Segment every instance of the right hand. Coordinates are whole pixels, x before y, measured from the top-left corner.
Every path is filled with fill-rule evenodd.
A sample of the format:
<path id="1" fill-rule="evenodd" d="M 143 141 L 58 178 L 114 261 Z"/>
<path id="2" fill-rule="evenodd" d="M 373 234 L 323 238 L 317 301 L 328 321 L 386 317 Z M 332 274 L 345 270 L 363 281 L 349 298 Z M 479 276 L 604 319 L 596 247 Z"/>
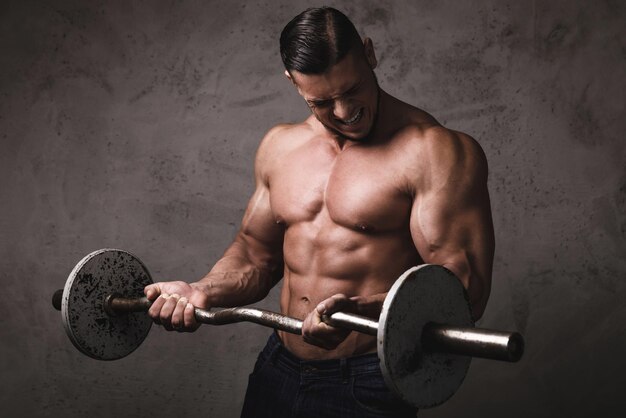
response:
<path id="1" fill-rule="evenodd" d="M 173 282 L 162 282 L 156 283 L 146 286 L 144 292 L 149 300 L 153 301 L 148 313 L 155 323 L 161 325 L 169 331 L 174 330 L 180 332 L 193 332 L 201 325 L 196 321 L 194 312 L 196 307 L 203 309 L 210 309 L 206 286 L 198 283 L 194 283 L 190 284 L 182 281 L 175 281 Z"/>
<path id="2" fill-rule="evenodd" d="M 356 313 L 357 305 L 356 298 L 350 298 L 343 294 L 336 294 L 319 303 L 307 316 L 303 321 L 302 334 L 304 341 L 308 343 L 328 350 L 332 350 L 338 347 L 348 336 L 352 331 L 348 329 L 330 326 L 322 321 L 322 315 L 330 315 L 335 312 L 341 311 L 349 313 Z"/>

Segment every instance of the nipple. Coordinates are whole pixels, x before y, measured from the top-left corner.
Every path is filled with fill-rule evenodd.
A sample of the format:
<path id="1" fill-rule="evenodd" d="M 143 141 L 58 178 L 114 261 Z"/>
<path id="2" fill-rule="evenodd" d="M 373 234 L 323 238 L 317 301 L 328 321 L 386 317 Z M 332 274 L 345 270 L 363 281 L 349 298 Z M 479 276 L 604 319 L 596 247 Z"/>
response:
<path id="1" fill-rule="evenodd" d="M 373 230 L 373 228 L 363 223 L 359 223 L 355 225 L 355 227 L 356 229 L 361 231 L 364 232 L 369 232 Z"/>

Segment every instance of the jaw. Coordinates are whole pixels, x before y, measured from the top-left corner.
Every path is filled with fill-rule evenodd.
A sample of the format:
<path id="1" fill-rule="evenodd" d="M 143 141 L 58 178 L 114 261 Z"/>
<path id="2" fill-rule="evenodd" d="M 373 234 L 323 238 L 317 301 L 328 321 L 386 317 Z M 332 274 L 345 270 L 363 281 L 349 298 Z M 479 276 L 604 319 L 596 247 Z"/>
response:
<path id="1" fill-rule="evenodd" d="M 366 136 L 369 132 L 369 127 L 364 127 L 363 124 L 368 122 L 368 112 L 364 107 L 360 107 L 352 116 L 353 123 L 347 123 L 338 119 L 334 119 L 332 122 L 334 130 L 340 132 L 345 137 L 359 139 Z"/>
<path id="2" fill-rule="evenodd" d="M 344 139 L 356 142 L 365 142 L 369 139 L 371 135 L 376 129 L 379 124 L 380 112 L 380 104 L 382 93 L 382 91 L 377 84 L 377 94 L 375 107 L 372 109 L 362 107 L 360 111 L 364 113 L 357 124 L 364 122 L 363 118 L 368 118 L 367 122 L 368 126 L 358 130 L 352 131 L 348 127 L 345 131 L 341 129 L 341 122 L 337 122 L 337 125 L 331 126 L 320 119 L 315 115 L 318 120 L 327 130 L 343 139 Z"/>
<path id="3" fill-rule="evenodd" d="M 343 140 L 347 140 L 357 142 L 364 142 L 368 136 L 371 131 L 371 128 L 366 132 L 362 134 L 358 132 L 346 132 L 340 129 L 340 127 L 328 124 L 319 118 L 315 115 L 316 119 L 323 125 L 326 130 L 335 136 Z"/>

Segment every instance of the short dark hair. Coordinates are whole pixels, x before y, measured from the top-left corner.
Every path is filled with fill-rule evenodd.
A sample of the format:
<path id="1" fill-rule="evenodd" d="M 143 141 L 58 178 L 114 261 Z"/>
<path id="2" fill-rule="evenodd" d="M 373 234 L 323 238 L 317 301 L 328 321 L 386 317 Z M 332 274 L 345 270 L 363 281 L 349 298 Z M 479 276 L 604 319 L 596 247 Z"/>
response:
<path id="1" fill-rule="evenodd" d="M 283 30 L 280 37 L 280 51 L 282 60 L 287 71 L 295 70 L 305 74 L 321 74 L 345 57 L 354 48 L 362 45 L 361 39 L 356 29 L 350 20 L 342 12 L 330 7 L 323 7 L 319 8 L 310 8 L 301 13 L 290 21 Z"/>

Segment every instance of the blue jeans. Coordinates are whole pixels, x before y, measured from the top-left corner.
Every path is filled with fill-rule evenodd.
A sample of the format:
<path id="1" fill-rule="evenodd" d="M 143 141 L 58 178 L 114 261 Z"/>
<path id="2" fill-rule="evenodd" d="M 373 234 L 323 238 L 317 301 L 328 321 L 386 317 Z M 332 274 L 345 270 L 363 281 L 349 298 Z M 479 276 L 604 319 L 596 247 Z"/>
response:
<path id="1" fill-rule="evenodd" d="M 288 351 L 282 344 L 277 334 L 273 333 L 258 358 L 250 377 L 241 417 L 268 418 L 296 417 L 305 418 L 340 417 L 345 418 L 360 417 L 416 417 L 416 409 L 406 405 L 387 388 L 382 376 L 376 354 L 368 354 L 344 359 L 303 361 Z"/>

